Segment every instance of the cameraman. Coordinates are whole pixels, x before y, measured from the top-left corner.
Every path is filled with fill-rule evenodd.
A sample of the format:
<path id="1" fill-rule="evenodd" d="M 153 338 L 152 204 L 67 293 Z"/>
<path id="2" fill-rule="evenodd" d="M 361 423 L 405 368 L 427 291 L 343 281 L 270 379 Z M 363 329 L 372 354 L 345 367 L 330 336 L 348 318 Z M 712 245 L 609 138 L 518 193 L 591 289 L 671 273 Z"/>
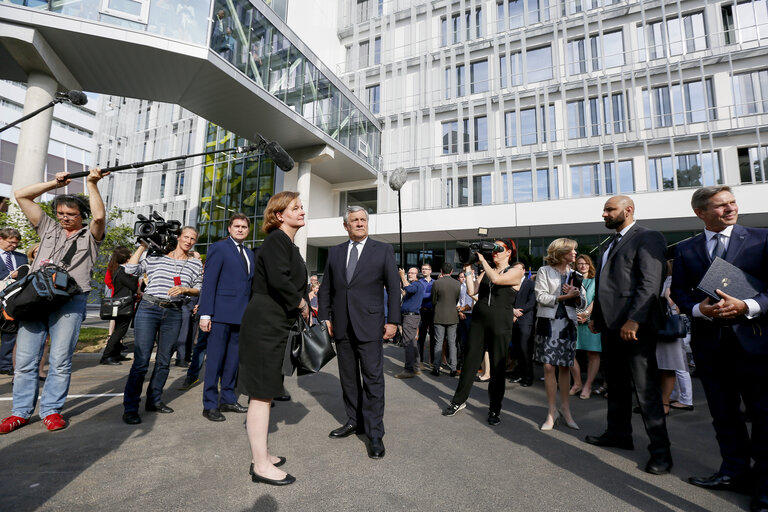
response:
<path id="1" fill-rule="evenodd" d="M 69 389 L 72 357 L 78 337 L 81 323 L 85 315 L 86 298 L 91 288 L 90 283 L 91 272 L 99 246 L 104 238 L 106 218 L 104 206 L 97 187 L 98 181 L 109 173 L 94 167 L 86 179 L 89 203 L 75 195 L 56 196 L 52 205 L 57 221 L 46 215 L 34 199 L 49 191 L 66 186 L 72 181 L 66 172 L 57 173 L 54 180 L 27 186 L 16 191 L 15 197 L 20 208 L 40 237 L 41 245 L 32 266 L 34 272 L 49 263 L 60 265 L 71 248 L 75 248 L 66 270 L 80 288 L 64 305 L 37 320 L 20 320 L 16 344 L 16 366 L 14 382 L 12 415 L 0 423 L 0 434 L 6 434 L 28 423 L 36 404 L 38 393 L 38 375 L 40 354 L 49 334 L 51 339 L 49 361 L 50 368 L 40 399 L 39 415 L 49 432 L 67 427 L 68 423 L 60 414 Z M 93 218 L 87 226 L 83 223 L 90 213 Z"/>
<path id="2" fill-rule="evenodd" d="M 510 265 L 516 256 L 516 247 L 510 239 L 500 239 L 495 241 L 492 257 L 493 267 L 488 263 L 481 252 L 476 253 L 483 270 L 477 279 L 469 264 L 465 268 L 467 290 L 470 295 L 478 294 L 478 298 L 473 310 L 473 316 L 467 344 L 467 352 L 458 386 L 451 402 L 443 412 L 444 416 L 453 416 L 465 407 L 471 390 L 476 372 L 480 367 L 484 352 L 488 350 L 491 363 L 491 374 L 488 388 L 490 405 L 487 422 L 494 427 L 500 423 L 500 411 L 505 389 L 505 372 L 507 349 L 512 333 L 514 318 L 514 304 L 517 291 L 513 288 L 520 285 L 523 275 L 522 267 Z"/>
<path id="3" fill-rule="evenodd" d="M 170 360 L 180 332 L 182 319 L 182 306 L 190 296 L 198 296 L 202 282 L 202 262 L 189 254 L 198 237 L 197 229 L 187 225 L 181 229 L 176 247 L 167 254 L 152 254 L 139 261 L 149 243 L 140 239 L 140 244 L 125 266 L 125 272 L 130 275 L 140 276 L 147 273 L 148 283 L 135 315 L 134 326 L 134 360 L 125 386 L 123 421 L 128 424 L 142 423 L 138 411 L 141 392 L 156 337 L 159 341 L 154 368 L 148 388 L 145 410 L 149 412 L 172 413 L 173 409 L 162 403 L 162 392 L 169 373 Z"/>

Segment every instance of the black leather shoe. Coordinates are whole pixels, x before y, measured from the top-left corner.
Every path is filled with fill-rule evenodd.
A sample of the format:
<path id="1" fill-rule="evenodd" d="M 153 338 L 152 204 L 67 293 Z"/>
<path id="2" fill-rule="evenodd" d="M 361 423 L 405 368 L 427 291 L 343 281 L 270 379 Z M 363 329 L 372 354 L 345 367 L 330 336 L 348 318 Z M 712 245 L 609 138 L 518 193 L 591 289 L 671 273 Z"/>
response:
<path id="1" fill-rule="evenodd" d="M 723 474 L 718 471 L 712 475 L 705 477 L 689 477 L 687 482 L 699 487 L 711 490 L 728 490 L 748 494 L 752 492 L 752 487 L 753 483 L 751 475 L 731 476 Z"/>
<path id="2" fill-rule="evenodd" d="M 4 375 L 13 376 L 14 374 L 14 370 L 12 369 L 2 369 L 4 370 L 0 370 L 0 375 Z"/>
<path id="3" fill-rule="evenodd" d="M 330 438 L 344 438 L 355 433 L 359 433 L 356 426 L 346 422 L 346 424 L 336 429 L 331 431 L 329 435 Z"/>
<path id="4" fill-rule="evenodd" d="M 377 437 L 372 437 L 369 444 L 368 449 L 368 454 L 370 458 L 375 459 L 382 459 L 385 455 L 385 448 L 382 439 Z"/>
<path id="5" fill-rule="evenodd" d="M 758 494 L 752 497 L 750 504 L 750 512 L 768 512 L 768 494 Z"/>
<path id="6" fill-rule="evenodd" d="M 450 377 L 454 377 L 458 376 L 458 372 L 456 370 L 452 370 L 451 372 L 450 370 Z"/>
<path id="7" fill-rule="evenodd" d="M 188 368 L 190 365 L 190 363 L 184 360 L 178 360 L 175 362 L 175 366 L 177 367 Z"/>
<path id="8" fill-rule="evenodd" d="M 279 397 L 274 397 L 273 400 L 278 401 L 291 401 L 292 398 L 291 395 L 286 393 L 285 395 L 277 396 Z"/>
<path id="9" fill-rule="evenodd" d="M 440 372 L 439 368 L 435 367 L 434 366 L 430 373 L 431 375 L 440 377 Z"/>
<path id="10" fill-rule="evenodd" d="M 656 475 L 662 475 L 670 473 L 673 463 L 670 455 L 663 456 L 652 456 L 645 467 L 645 472 Z"/>
<path id="11" fill-rule="evenodd" d="M 261 476 L 257 474 L 253 471 L 253 464 L 251 464 L 250 473 L 253 482 L 257 482 L 264 483 L 277 486 L 288 485 L 293 483 L 297 480 L 292 475 L 288 474 L 281 480 L 275 480 L 266 478 Z"/>
<path id="12" fill-rule="evenodd" d="M 100 364 L 105 365 L 121 365 L 122 363 L 115 358 L 113 357 L 109 357 L 100 360 Z"/>
<path id="13" fill-rule="evenodd" d="M 175 411 L 162 402 L 157 402 L 153 404 L 147 403 L 144 409 L 148 412 L 157 412 L 167 414 L 172 413 Z"/>
<path id="14" fill-rule="evenodd" d="M 220 404 L 219 409 L 222 412 L 227 412 L 246 413 L 249 409 L 236 402 L 232 404 Z"/>
<path id="15" fill-rule="evenodd" d="M 226 420 L 225 416 L 217 409 L 203 409 L 202 415 L 209 420 L 215 422 L 220 422 Z"/>
<path id="16" fill-rule="evenodd" d="M 197 377 L 193 377 L 187 376 L 182 384 L 179 389 L 182 390 L 188 390 L 200 382 L 199 378 Z"/>
<path id="17" fill-rule="evenodd" d="M 498 412 L 489 411 L 487 419 L 488 424 L 492 426 L 496 426 L 500 424 L 500 417 Z"/>
<path id="18" fill-rule="evenodd" d="M 139 415 L 135 410 L 130 412 L 125 412 L 122 417 L 123 422 L 130 425 L 140 424 L 142 420 Z"/>
<path id="19" fill-rule="evenodd" d="M 595 436 L 587 435 L 585 439 L 586 442 L 593 445 L 603 447 L 611 447 L 629 450 L 633 450 L 634 448 L 633 442 L 631 438 L 623 439 L 613 437 L 606 432 L 599 436 Z"/>

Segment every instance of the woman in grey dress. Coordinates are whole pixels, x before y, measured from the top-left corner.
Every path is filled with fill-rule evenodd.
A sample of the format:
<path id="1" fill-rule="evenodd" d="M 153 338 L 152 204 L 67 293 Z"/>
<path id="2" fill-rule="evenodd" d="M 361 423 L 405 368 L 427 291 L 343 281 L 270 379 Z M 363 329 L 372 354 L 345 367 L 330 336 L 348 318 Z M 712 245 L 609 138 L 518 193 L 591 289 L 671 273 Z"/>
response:
<path id="1" fill-rule="evenodd" d="M 544 364 L 548 409 L 548 413 L 545 421 L 540 428 L 545 431 L 552 430 L 562 416 L 569 428 L 579 429 L 572 417 L 569 406 L 570 368 L 574 362 L 577 336 L 577 316 L 576 307 L 585 307 L 585 292 L 582 286 L 571 286 L 572 276 L 582 277 L 570 267 L 575 260 L 577 244 L 573 239 L 559 238 L 550 243 L 545 260 L 546 266 L 541 267 L 537 273 L 535 283 L 535 294 L 538 305 L 535 341 L 534 359 Z M 559 379 L 561 400 L 560 411 L 556 406 L 556 398 Z M 555 376 L 555 368 L 559 368 L 559 378 Z"/>

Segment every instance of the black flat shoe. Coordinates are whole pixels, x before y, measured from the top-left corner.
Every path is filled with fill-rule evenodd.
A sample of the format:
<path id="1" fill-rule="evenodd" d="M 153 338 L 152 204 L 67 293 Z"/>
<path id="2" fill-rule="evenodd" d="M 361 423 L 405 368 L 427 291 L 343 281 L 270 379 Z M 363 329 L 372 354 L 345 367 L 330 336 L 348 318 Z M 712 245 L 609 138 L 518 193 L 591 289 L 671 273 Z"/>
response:
<path id="1" fill-rule="evenodd" d="M 287 473 L 283 479 L 279 480 L 275 480 L 266 478 L 259 475 L 252 471 L 251 472 L 251 478 L 254 483 L 263 483 L 276 486 L 290 485 L 296 481 L 295 477 Z"/>
<path id="2" fill-rule="evenodd" d="M 142 420 L 139 415 L 135 410 L 131 412 L 125 412 L 122 417 L 123 422 L 130 425 L 140 424 Z"/>
<path id="3" fill-rule="evenodd" d="M 166 414 L 172 413 L 175 411 L 162 402 L 157 402 L 153 404 L 147 403 L 144 409 L 148 412 L 156 412 Z"/>
<path id="4" fill-rule="evenodd" d="M 488 424 L 492 426 L 496 426 L 500 424 L 500 417 L 498 412 L 489 411 L 487 419 Z"/>

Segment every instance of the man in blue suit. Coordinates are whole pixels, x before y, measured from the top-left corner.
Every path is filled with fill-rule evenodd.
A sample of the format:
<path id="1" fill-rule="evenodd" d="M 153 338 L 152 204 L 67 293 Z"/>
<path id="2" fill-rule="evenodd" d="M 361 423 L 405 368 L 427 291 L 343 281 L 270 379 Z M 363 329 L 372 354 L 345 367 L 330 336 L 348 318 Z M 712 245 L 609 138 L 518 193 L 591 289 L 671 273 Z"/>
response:
<path id="1" fill-rule="evenodd" d="M 693 485 L 714 490 L 724 489 L 753 494 L 751 508 L 752 512 L 768 511 L 768 383 L 768 325 L 765 314 L 768 310 L 768 230 L 744 227 L 737 224 L 738 207 L 734 196 L 728 186 L 711 186 L 695 190 L 691 202 L 694 212 L 705 224 L 705 232 L 678 244 L 674 262 L 671 295 L 681 312 L 692 317 L 691 346 L 707 399 L 723 461 L 718 471 L 710 476 L 688 478 Z M 719 290 L 720 300 L 715 302 L 696 288 L 716 257 L 720 257 L 762 282 L 764 291 L 755 296 L 740 300 Z M 752 419 L 751 438 L 740 408 L 742 399 Z M 751 458 L 756 462 L 751 469 Z"/>
<path id="2" fill-rule="evenodd" d="M 20 232 L 13 228 L 4 228 L 0 230 L 0 279 L 5 279 L 21 265 L 29 263 L 26 255 L 15 250 L 20 242 L 21 238 Z M 0 336 L 0 374 L 9 375 L 13 375 L 13 370 L 12 353 L 16 338 L 16 333 L 2 333 Z"/>
<path id="3" fill-rule="evenodd" d="M 251 295 L 251 288 L 254 272 L 254 253 L 243 245 L 250 228 L 250 220 L 245 214 L 237 213 L 230 218 L 228 229 L 230 237 L 209 246 L 205 264 L 203 282 L 199 303 L 200 329 L 209 333 L 203 395 L 203 416 L 212 421 L 225 421 L 222 411 L 244 413 L 248 409 L 238 403 L 235 388 L 238 366 L 238 347 L 240 323 Z"/>
<path id="4" fill-rule="evenodd" d="M 344 227 L 349 235 L 349 240 L 330 249 L 318 295 L 319 319 L 326 322 L 329 332 L 336 342 L 340 378 L 347 420 L 343 426 L 330 432 L 330 438 L 343 438 L 355 433 L 365 433 L 369 438 L 368 455 L 374 459 L 380 459 L 386 454 L 382 440 L 384 433 L 383 418 L 384 410 L 383 339 L 392 339 L 401 320 L 400 297 L 400 280 L 392 246 L 368 238 L 368 214 L 361 206 L 347 207 L 344 217 Z M 387 291 L 387 316 L 385 325 L 385 307 L 383 289 Z"/>

